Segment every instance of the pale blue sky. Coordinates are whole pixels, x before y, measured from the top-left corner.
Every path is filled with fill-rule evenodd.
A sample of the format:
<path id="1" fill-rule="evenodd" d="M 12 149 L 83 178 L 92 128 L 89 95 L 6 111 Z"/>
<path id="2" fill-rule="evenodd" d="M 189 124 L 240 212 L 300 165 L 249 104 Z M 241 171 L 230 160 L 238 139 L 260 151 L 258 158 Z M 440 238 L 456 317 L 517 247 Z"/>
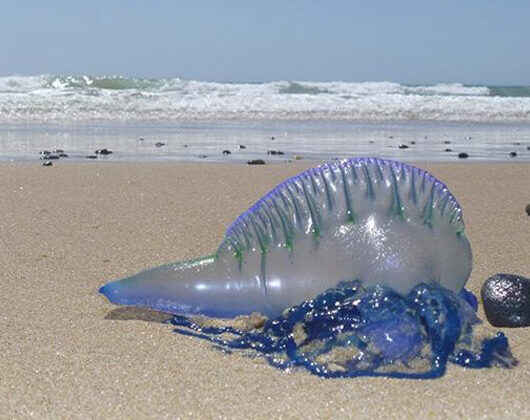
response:
<path id="1" fill-rule="evenodd" d="M 316 81 L 390 81 L 412 83 L 449 82 L 504 84 L 530 84 L 530 55 L 527 50 L 530 39 L 530 4 L 529 0 L 491 1 L 485 0 L 403 1 L 249 1 L 130 1 L 94 0 L 82 2 L 69 0 L 29 1 L 3 1 L 0 31 L 0 75 L 61 74 L 119 75 L 149 77 L 179 77 L 198 80 L 231 81 L 309 80 Z"/>

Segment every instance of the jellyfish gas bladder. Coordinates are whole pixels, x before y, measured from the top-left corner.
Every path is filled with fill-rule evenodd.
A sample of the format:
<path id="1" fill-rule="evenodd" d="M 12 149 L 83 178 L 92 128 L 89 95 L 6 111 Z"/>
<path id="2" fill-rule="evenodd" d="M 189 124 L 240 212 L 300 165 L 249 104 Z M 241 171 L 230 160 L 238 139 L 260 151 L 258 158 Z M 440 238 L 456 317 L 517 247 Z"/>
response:
<path id="1" fill-rule="evenodd" d="M 195 314 L 226 318 L 258 312 L 274 318 L 286 309 L 338 285 L 341 281 L 358 280 L 366 287 L 381 284 L 404 296 L 420 283 L 438 284 L 456 293 L 460 292 L 469 277 L 472 263 L 471 248 L 465 234 L 461 207 L 444 184 L 425 171 L 403 163 L 374 158 L 357 158 L 349 160 L 332 161 L 288 179 L 276 187 L 236 219 L 229 227 L 218 249 L 213 255 L 188 261 L 164 265 L 105 285 L 99 291 L 115 304 L 142 306 L 165 312 L 188 315 Z"/>

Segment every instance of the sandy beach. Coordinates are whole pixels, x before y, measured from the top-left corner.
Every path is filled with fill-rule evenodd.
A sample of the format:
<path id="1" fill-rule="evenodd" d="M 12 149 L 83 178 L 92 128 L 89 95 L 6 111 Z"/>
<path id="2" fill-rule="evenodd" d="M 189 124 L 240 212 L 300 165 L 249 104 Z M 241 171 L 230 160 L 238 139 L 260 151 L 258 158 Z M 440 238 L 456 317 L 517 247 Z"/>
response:
<path id="1" fill-rule="evenodd" d="M 220 241 L 228 224 L 277 183 L 315 164 L 303 162 L 256 166 L 235 164 L 139 163 L 59 163 L 49 168 L 35 164 L 0 164 L 0 265 L 0 301 L 3 307 L 0 316 L 0 418 L 401 418 L 529 418 L 530 328 L 504 329 L 519 365 L 512 370 L 498 369 L 472 370 L 451 365 L 442 379 L 422 381 L 370 378 L 322 380 L 304 371 L 283 372 L 269 366 L 265 361 L 217 351 L 204 341 L 172 333 L 172 326 L 162 323 L 168 315 L 115 307 L 96 291 L 107 281 L 136 273 L 145 268 L 211 253 Z M 414 165 L 427 169 L 446 183 L 463 207 L 467 233 L 473 248 L 474 268 L 467 287 L 477 294 L 486 278 L 498 272 L 517 273 L 530 278 L 530 218 L 524 211 L 530 200 L 530 163 L 469 163 L 439 164 L 418 162 Z M 483 309 L 479 306 L 479 316 L 485 321 Z"/>

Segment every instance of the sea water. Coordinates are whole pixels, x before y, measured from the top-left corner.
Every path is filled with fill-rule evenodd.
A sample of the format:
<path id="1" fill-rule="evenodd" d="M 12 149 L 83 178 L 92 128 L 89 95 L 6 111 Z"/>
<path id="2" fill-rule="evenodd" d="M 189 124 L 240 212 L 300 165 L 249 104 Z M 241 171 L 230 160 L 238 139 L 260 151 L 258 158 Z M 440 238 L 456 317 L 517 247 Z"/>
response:
<path id="1" fill-rule="evenodd" d="M 42 150 L 62 149 L 73 159 L 84 159 L 97 149 L 106 148 L 114 152 L 106 160 L 244 161 L 261 157 L 269 161 L 295 159 L 324 159 L 365 155 L 404 160 L 454 161 L 462 151 L 472 160 L 504 161 L 509 160 L 530 161 L 530 86 L 469 86 L 456 83 L 414 86 L 388 82 L 319 82 L 279 81 L 263 83 L 221 83 L 178 79 L 143 79 L 118 76 L 107 77 L 39 75 L 0 77 L 0 160 L 35 160 Z M 267 155 L 270 150 L 284 154 Z"/>

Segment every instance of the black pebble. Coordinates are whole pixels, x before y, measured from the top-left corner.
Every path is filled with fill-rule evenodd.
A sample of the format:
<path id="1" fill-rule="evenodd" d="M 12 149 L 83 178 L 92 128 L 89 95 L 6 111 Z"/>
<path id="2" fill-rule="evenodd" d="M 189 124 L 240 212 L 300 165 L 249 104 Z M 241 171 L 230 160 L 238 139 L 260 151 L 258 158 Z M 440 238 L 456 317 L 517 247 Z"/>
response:
<path id="1" fill-rule="evenodd" d="M 157 147 L 161 147 L 165 145 L 166 144 L 162 142 L 159 142 L 155 143 L 156 148 Z"/>
<path id="2" fill-rule="evenodd" d="M 59 159 L 59 155 L 50 153 L 42 155 L 40 159 L 45 160 L 55 160 Z"/>
<path id="3" fill-rule="evenodd" d="M 482 287 L 481 292 L 485 312 L 488 320 L 493 326 L 500 327 L 517 327 L 530 326 L 530 280 L 519 275 L 498 273 L 487 279 Z"/>
<path id="4" fill-rule="evenodd" d="M 273 136 L 272 135 L 271 140 L 275 140 L 275 137 Z"/>
<path id="5" fill-rule="evenodd" d="M 246 149 L 246 146 L 244 145 L 239 145 L 239 148 L 242 149 Z"/>
<path id="6" fill-rule="evenodd" d="M 229 150 L 223 150 L 222 153 L 224 155 L 230 155 L 231 153 L 231 151 Z"/>
<path id="7" fill-rule="evenodd" d="M 268 150 L 267 153 L 269 155 L 284 155 L 284 152 L 282 151 L 272 150 Z"/>
<path id="8" fill-rule="evenodd" d="M 525 208 L 525 210 L 528 216 L 530 216 L 530 204 L 527 204 Z"/>
<path id="9" fill-rule="evenodd" d="M 95 154 L 104 155 L 108 155 L 114 153 L 110 150 L 105 148 L 101 149 L 99 149 L 94 152 Z"/>
<path id="10" fill-rule="evenodd" d="M 464 159 L 469 157 L 469 156 L 466 152 L 462 152 L 458 154 L 458 158 Z"/>
<path id="11" fill-rule="evenodd" d="M 415 145 L 417 143 L 415 141 L 411 141 L 410 143 L 411 145 Z"/>
<path id="12" fill-rule="evenodd" d="M 54 164 L 51 161 L 47 160 L 46 162 L 45 160 L 42 164 L 42 166 L 51 166 Z"/>
<path id="13" fill-rule="evenodd" d="M 452 152 L 452 149 L 451 148 L 447 148 L 443 151 L 448 152 Z"/>
<path id="14" fill-rule="evenodd" d="M 264 165 L 265 163 L 265 161 L 261 159 L 254 159 L 256 160 L 251 160 L 247 162 L 250 165 Z"/>
<path id="15" fill-rule="evenodd" d="M 97 159 L 97 156 L 95 155 L 87 155 L 86 158 L 89 159 Z"/>
<path id="16" fill-rule="evenodd" d="M 509 156 L 512 157 L 516 157 L 517 155 L 517 153 L 513 151 L 509 153 Z"/>
<path id="17" fill-rule="evenodd" d="M 400 144 L 398 147 L 400 148 L 398 149 L 407 149 L 410 147 L 404 144 Z"/>

